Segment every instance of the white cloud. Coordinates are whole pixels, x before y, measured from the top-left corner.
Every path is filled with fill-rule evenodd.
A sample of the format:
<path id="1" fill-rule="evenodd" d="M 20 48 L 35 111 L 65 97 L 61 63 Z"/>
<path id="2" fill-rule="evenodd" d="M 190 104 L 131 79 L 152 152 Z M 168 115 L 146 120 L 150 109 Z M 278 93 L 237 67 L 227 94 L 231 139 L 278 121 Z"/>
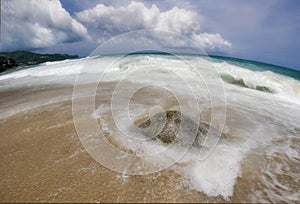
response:
<path id="1" fill-rule="evenodd" d="M 30 49 L 42 48 L 69 42 L 74 42 L 82 40 L 88 36 L 86 28 L 76 20 L 72 18 L 68 12 L 63 8 L 59 0 L 29 0 L 25 1 L 17 0 L 9 0 L 7 1 L 2 1 L 2 43 L 3 50 Z"/>
<path id="2" fill-rule="evenodd" d="M 140 29 L 154 29 L 175 32 L 185 36 L 193 40 L 201 46 L 204 50 L 211 51 L 224 51 L 231 47 L 230 42 L 224 40 L 220 34 L 215 34 L 201 33 L 202 29 L 203 19 L 200 15 L 193 11 L 176 7 L 166 11 L 161 11 L 155 4 L 150 7 L 146 7 L 143 3 L 133 1 L 126 6 L 119 7 L 107 6 L 99 4 L 93 8 L 76 13 L 76 19 L 86 25 L 89 30 L 90 34 L 99 39 L 99 33 L 102 41 L 104 36 L 107 38 L 119 34 Z M 172 37 L 168 38 L 168 36 L 151 36 L 163 44 L 171 45 L 173 43 L 174 47 L 184 46 L 191 46 L 176 40 L 172 41 Z"/>
<path id="3" fill-rule="evenodd" d="M 192 40 L 193 40 L 202 47 L 206 49 L 208 51 L 225 51 L 229 48 L 231 47 L 231 43 L 228 41 L 223 39 L 220 34 L 211 34 L 207 33 L 197 34 L 194 33 L 192 36 Z"/>
<path id="4" fill-rule="evenodd" d="M 180 33 L 186 33 L 199 30 L 200 28 L 200 20 L 198 15 L 194 12 L 179 8 L 175 7 L 165 12 L 161 12 L 157 6 L 153 5 L 148 9 L 143 3 L 132 1 L 128 6 L 124 7 L 118 7 L 106 6 L 102 4 L 99 4 L 95 7 L 91 9 L 82 11 L 76 14 L 76 15 L 80 22 L 87 23 L 93 27 L 105 29 L 105 30 L 115 32 L 115 31 L 124 32 L 137 29 L 150 28 L 154 28 L 164 30 L 172 31 Z"/>

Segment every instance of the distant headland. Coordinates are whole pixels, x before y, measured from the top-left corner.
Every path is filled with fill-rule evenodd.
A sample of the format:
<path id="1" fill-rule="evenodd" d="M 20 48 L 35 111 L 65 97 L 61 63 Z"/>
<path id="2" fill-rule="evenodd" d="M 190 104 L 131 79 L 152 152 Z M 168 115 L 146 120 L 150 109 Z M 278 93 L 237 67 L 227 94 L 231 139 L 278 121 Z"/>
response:
<path id="1" fill-rule="evenodd" d="M 58 54 L 40 54 L 24 51 L 15 51 L 13 52 L 0 52 L 0 72 L 3 72 L 9 69 L 13 69 L 19 67 L 38 64 L 50 61 L 56 61 L 68 59 L 73 59 L 78 58 L 78 55 Z"/>

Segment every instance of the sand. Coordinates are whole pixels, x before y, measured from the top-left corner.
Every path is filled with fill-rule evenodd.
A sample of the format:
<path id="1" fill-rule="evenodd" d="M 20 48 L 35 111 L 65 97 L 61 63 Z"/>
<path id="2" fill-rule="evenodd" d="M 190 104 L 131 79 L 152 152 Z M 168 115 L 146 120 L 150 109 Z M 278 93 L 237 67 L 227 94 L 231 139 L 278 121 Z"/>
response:
<path id="1" fill-rule="evenodd" d="M 44 106 L 31 110 L 16 114 L 12 116 L 0 119 L 0 158 L 1 162 L 0 173 L 0 178 L 1 182 L 0 189 L 0 202 L 7 202 L 114 202 L 118 201 L 137 202 L 160 202 L 165 201 L 173 202 L 188 201 L 193 202 L 211 200 L 198 191 L 191 191 L 186 188 L 179 175 L 170 170 L 166 170 L 146 176 L 127 176 L 112 171 L 104 167 L 94 160 L 84 149 L 76 133 L 72 119 L 72 101 L 67 101 Z M 30 96 L 35 98 L 37 94 L 41 94 L 38 91 Z M 6 93 L 6 97 L 17 93 Z M 3 99 L 5 94 L 1 93 Z M 57 92 L 62 91 L 66 90 L 57 90 Z M 41 92 L 45 93 L 45 89 Z"/>
<path id="2" fill-rule="evenodd" d="M 72 116 L 72 101 L 69 99 L 59 102 L 48 104 L 46 102 L 55 95 L 71 96 L 73 87 L 37 88 L 33 90 L 20 90 L 2 91 L 0 95 L 1 99 L 0 103 L 2 113 L 6 110 L 12 110 L 25 102 L 30 103 L 43 98 L 45 101 L 45 105 L 23 111 L 0 119 L 0 178 L 1 182 L 0 189 L 0 202 L 225 202 L 229 201 L 233 202 L 252 201 L 253 189 L 269 188 L 260 182 L 261 171 L 255 168 L 257 162 L 261 162 L 259 155 L 249 155 L 251 161 L 255 163 L 249 168 L 249 162 L 242 164 L 243 169 L 248 169 L 244 171 L 235 184 L 233 195 L 226 200 L 221 197 L 210 197 L 198 191 L 190 189 L 186 184 L 186 180 L 170 169 L 144 176 L 129 176 L 114 172 L 95 161 L 86 151 L 82 145 L 76 133 Z M 284 180 L 297 188 L 298 182 L 287 176 Z M 275 158 L 280 159 L 283 155 L 278 154 Z M 268 200 L 267 195 L 263 195 L 264 199 Z"/>

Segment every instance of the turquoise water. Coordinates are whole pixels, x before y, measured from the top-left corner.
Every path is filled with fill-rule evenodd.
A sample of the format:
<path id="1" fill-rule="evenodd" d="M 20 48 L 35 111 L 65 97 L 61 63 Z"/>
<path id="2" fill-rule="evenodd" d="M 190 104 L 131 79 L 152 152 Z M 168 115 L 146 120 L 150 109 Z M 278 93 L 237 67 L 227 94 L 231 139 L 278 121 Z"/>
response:
<path id="1" fill-rule="evenodd" d="M 269 71 L 293 78 L 300 81 L 300 71 L 294 70 L 287 68 L 275 65 L 265 63 L 261 62 L 252 61 L 243 59 L 234 58 L 218 56 L 209 56 L 211 60 L 216 62 L 220 62 L 224 61 L 230 64 L 238 66 L 255 71 Z"/>

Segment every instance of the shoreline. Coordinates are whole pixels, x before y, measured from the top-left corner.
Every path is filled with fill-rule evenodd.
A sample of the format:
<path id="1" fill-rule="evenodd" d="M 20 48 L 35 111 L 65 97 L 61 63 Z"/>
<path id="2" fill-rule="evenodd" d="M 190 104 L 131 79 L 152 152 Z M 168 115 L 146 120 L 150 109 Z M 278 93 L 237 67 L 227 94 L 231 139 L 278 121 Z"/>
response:
<path id="1" fill-rule="evenodd" d="M 184 161 L 179 161 L 172 167 L 150 175 L 140 176 L 130 176 L 112 171 L 101 165 L 90 156 L 83 147 L 78 137 L 73 123 L 72 106 L 73 80 L 75 76 L 55 78 L 46 74 L 44 78 L 39 75 L 26 77 L 21 80 L 11 78 L 3 81 L 5 85 L 0 88 L 0 112 L 4 117 L 0 118 L 0 142 L 1 178 L 0 196 L 3 201 L 31 202 L 38 201 L 61 202 L 87 202 L 91 201 L 114 202 L 121 201 L 144 202 L 228 202 L 270 202 L 299 201 L 297 191 L 299 186 L 297 182 L 299 166 L 297 154 L 299 129 L 296 123 L 298 110 L 291 106 L 274 102 L 273 95 L 245 89 L 225 83 L 228 96 L 226 112 L 225 137 L 217 146 L 216 151 L 203 163 L 198 161 L 196 151 L 191 152 Z M 126 116 L 127 97 L 143 78 L 138 77 L 135 81 L 126 80 L 116 98 L 115 110 L 118 117 L 125 128 L 130 128 L 135 119 L 148 114 L 150 109 L 158 105 L 164 109 L 177 109 L 176 97 L 180 98 L 185 106 L 185 114 L 193 113 L 196 107 L 201 110 L 201 119 L 210 120 L 211 112 L 209 98 L 205 97 L 205 91 L 197 99 L 198 105 L 180 88 L 181 84 L 172 83 L 176 89 L 175 95 L 153 86 L 141 88 L 130 97 L 130 120 Z M 109 112 L 111 107 L 113 94 L 118 80 L 109 81 L 98 84 L 95 101 L 95 116 L 103 131 L 105 127 L 109 135 L 126 150 L 140 151 L 139 143 L 131 143 L 118 135 L 113 118 Z M 84 110 L 91 101 L 89 97 L 93 94 L 93 74 L 86 76 L 88 84 L 79 85 L 78 89 L 79 106 Z M 222 113 L 223 107 L 220 102 L 213 107 L 216 112 Z M 80 121 L 91 114 L 90 109 L 79 116 Z M 156 150 L 155 144 L 149 143 L 144 150 Z M 165 79 L 168 75 L 159 75 L 153 80 Z M 160 153 L 159 158 L 166 159 L 169 155 Z M 107 162 L 117 158 L 108 155 Z M 221 115 L 215 120 L 220 120 L 217 124 L 222 124 Z M 175 151 L 175 155 L 181 153 L 180 147 Z M 120 76 L 121 70 L 111 75 Z M 54 65 L 53 69 L 63 69 Z M 65 69 L 70 68 L 66 62 Z M 88 129 L 83 133 L 89 135 Z M 83 124 L 89 129 L 88 123 Z"/>

